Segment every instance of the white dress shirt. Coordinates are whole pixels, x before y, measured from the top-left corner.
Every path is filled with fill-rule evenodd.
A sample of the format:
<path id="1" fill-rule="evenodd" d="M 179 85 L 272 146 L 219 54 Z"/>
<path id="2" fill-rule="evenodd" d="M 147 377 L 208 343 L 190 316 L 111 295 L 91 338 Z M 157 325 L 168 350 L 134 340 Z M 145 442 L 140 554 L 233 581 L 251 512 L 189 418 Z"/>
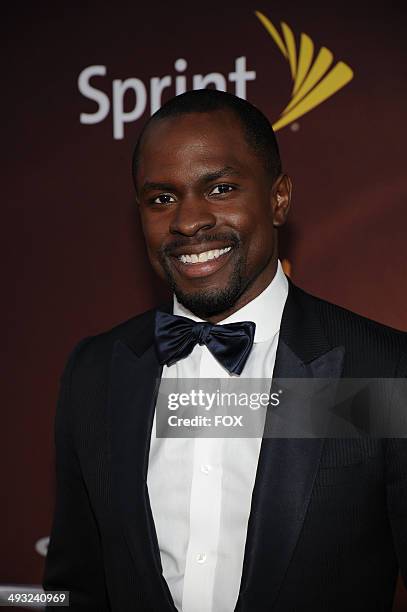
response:
<path id="1" fill-rule="evenodd" d="M 250 508 L 262 438 L 157 438 L 154 418 L 150 447 L 147 481 L 152 512 L 156 529 L 164 576 L 179 612 L 233 612 L 239 593 Z M 256 326 L 253 348 L 239 378 L 272 379 L 282 314 L 288 292 L 288 283 L 279 261 L 276 274 L 269 286 L 253 300 L 224 320 L 222 324 L 243 321 L 254 321 Z M 230 378 L 229 374 L 219 363 L 205 346 L 196 345 L 191 354 L 170 367 L 164 366 L 161 378 Z M 181 305 L 174 296 L 174 314 L 188 317 L 196 321 L 202 321 Z"/>

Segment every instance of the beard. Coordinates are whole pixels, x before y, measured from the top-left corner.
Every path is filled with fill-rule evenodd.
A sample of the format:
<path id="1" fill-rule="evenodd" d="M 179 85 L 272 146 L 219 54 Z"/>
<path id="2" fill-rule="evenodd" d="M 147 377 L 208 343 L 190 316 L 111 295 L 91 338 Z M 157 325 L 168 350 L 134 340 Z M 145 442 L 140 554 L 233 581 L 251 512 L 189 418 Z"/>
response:
<path id="1" fill-rule="evenodd" d="M 205 319 L 222 313 L 233 307 L 245 288 L 243 273 L 243 260 L 239 259 L 228 284 L 225 288 L 201 290 L 191 292 L 185 292 L 178 288 L 171 274 L 169 276 L 170 285 L 180 303 L 186 308 L 199 317 Z"/>
<path id="2" fill-rule="evenodd" d="M 233 271 L 230 277 L 228 285 L 221 288 L 211 289 L 203 289 L 187 292 L 180 289 L 177 285 L 170 265 L 166 256 L 170 250 L 164 249 L 160 258 L 162 267 L 166 275 L 167 281 L 170 287 L 175 294 L 179 302 L 186 308 L 199 317 L 205 319 L 222 313 L 230 309 L 236 302 L 246 287 L 245 277 L 244 273 L 245 267 L 244 258 L 241 256 L 237 257 Z M 205 237 L 205 243 L 216 240 L 220 241 L 224 240 L 237 247 L 240 241 L 235 235 L 218 235 Z M 181 245 L 177 242 L 176 246 Z M 170 246 L 174 248 L 174 244 Z"/>

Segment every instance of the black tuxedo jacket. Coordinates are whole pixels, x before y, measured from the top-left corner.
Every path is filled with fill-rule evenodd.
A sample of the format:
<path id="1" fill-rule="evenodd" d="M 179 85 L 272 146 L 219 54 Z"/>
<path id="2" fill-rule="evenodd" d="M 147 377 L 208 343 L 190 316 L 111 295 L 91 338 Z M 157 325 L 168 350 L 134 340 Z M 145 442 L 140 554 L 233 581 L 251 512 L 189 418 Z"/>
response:
<path id="1" fill-rule="evenodd" d="M 57 493 L 55 514 L 44 579 L 44 588 L 70 590 L 71 609 L 158 612 L 176 610 L 163 575 L 146 482 L 150 435 L 154 412 L 155 393 L 161 373 L 153 344 L 154 310 L 136 317 L 103 334 L 83 340 L 72 353 L 63 374 L 56 420 Z M 279 439 L 263 438 L 252 501 L 237 612 L 390 612 L 399 568 L 407 581 L 407 439 Z M 405 377 L 407 370 L 407 335 L 371 321 L 305 293 L 291 283 L 282 321 L 274 377 Z"/>

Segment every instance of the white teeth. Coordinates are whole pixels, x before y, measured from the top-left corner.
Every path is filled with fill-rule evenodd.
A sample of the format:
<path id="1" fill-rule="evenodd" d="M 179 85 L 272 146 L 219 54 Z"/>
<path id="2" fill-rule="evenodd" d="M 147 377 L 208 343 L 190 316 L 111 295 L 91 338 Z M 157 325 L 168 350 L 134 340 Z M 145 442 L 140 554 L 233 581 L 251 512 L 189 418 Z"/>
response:
<path id="1" fill-rule="evenodd" d="M 222 249 L 217 249 L 204 252 L 198 254 L 192 253 L 194 254 L 182 254 L 177 258 L 184 264 L 188 263 L 189 264 L 202 263 L 210 260 L 219 258 L 222 255 L 230 251 L 232 247 L 227 247 Z"/>

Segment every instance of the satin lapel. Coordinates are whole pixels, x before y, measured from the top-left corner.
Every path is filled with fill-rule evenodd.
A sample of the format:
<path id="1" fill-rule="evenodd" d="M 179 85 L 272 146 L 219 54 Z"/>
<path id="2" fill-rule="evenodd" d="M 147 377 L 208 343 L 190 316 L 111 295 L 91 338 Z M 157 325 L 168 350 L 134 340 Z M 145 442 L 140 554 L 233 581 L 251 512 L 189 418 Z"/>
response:
<path id="1" fill-rule="evenodd" d="M 151 430 L 154 415 L 155 399 L 162 371 L 157 360 L 154 348 L 152 344 L 138 356 L 124 341 L 119 340 L 115 343 L 111 367 L 109 410 L 111 451 L 112 487 L 114 494 L 114 502 L 117 506 L 125 537 L 135 564 L 135 573 L 146 592 L 152 610 L 175 610 L 168 587 L 163 577 L 156 534 L 150 506 L 146 480 Z"/>
<path id="2" fill-rule="evenodd" d="M 236 607 L 237 612 L 264 612 L 265 606 L 272 611 L 301 531 L 307 510 L 324 443 L 323 439 L 263 438 L 252 499 L 251 511 L 248 528 L 240 592 Z M 309 306 L 296 303 L 298 289 L 291 286 L 282 323 L 273 378 L 302 378 L 307 377 L 340 378 L 344 353 L 342 346 L 332 349 L 315 320 L 310 320 Z M 293 343 L 287 344 L 290 339 L 295 339 L 296 344 L 293 351 Z M 307 339 L 307 329 L 313 332 Z"/>

